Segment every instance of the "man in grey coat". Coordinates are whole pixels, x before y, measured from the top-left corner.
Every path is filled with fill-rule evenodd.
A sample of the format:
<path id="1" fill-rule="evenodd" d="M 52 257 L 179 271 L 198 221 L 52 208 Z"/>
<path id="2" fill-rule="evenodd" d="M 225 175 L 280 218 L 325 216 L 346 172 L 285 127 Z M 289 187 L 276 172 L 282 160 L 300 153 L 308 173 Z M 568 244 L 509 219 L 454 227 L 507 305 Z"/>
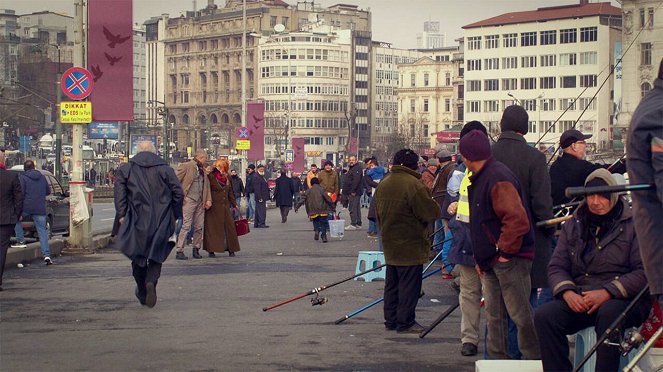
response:
<path id="1" fill-rule="evenodd" d="M 0 204 L 3 208 L 0 208 L 0 291 L 2 291 L 2 279 L 7 253 L 9 246 L 11 237 L 14 231 L 14 227 L 22 214 L 23 200 L 21 185 L 17 173 L 8 171 L 5 166 L 5 152 L 0 150 Z"/>

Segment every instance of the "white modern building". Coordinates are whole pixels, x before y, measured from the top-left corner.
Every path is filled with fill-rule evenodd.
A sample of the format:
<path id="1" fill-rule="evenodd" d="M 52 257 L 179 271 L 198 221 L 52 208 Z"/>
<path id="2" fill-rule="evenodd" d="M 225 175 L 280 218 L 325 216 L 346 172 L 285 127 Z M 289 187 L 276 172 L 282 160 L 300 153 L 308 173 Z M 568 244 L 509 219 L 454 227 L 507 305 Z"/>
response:
<path id="1" fill-rule="evenodd" d="M 426 21 L 424 24 L 424 31 L 417 35 L 417 45 L 418 49 L 435 49 L 442 48 L 446 46 L 446 33 L 440 33 L 440 21 Z"/>
<path id="2" fill-rule="evenodd" d="M 526 136 L 527 142 L 534 143 L 543 137 L 541 144 L 556 144 L 562 132 L 572 127 L 594 136 L 588 142 L 591 150 L 607 149 L 610 145 L 610 130 L 613 119 L 613 91 L 614 83 L 609 71 L 614 61 L 614 46 L 621 38 L 622 10 L 607 3 L 590 3 L 586 0 L 581 0 L 578 4 L 507 13 L 464 26 L 465 90 L 465 120 L 480 120 L 494 134 L 499 133 L 499 122 L 503 110 L 509 105 L 520 103 L 528 111 L 530 119 L 529 132 Z"/>
<path id="3" fill-rule="evenodd" d="M 154 17 L 144 22 L 145 28 L 145 79 L 146 89 L 145 98 L 147 103 L 146 112 L 146 120 L 149 126 L 159 126 L 163 125 L 163 119 L 159 113 L 159 109 L 166 102 L 165 91 L 165 46 L 163 39 L 165 38 L 166 26 L 168 22 L 168 15 L 164 14 L 159 17 Z"/>
<path id="4" fill-rule="evenodd" d="M 135 25 L 133 31 L 133 93 L 134 115 L 134 121 L 146 122 L 146 47 L 145 28 L 137 25 Z"/>

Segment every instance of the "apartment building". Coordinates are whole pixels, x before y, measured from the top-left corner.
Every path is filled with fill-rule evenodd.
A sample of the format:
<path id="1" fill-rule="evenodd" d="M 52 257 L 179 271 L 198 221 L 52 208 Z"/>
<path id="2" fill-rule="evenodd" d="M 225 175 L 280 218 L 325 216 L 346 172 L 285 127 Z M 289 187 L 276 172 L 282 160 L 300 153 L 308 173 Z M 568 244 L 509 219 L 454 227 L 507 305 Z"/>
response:
<path id="1" fill-rule="evenodd" d="M 527 142 L 534 143 L 541 139 L 541 144 L 556 144 L 562 132 L 572 127 L 594 136 L 588 142 L 591 150 L 607 149 L 610 145 L 610 129 L 613 123 L 613 97 L 614 81 L 609 75 L 613 63 L 615 43 L 621 39 L 621 10 L 607 3 L 589 3 L 585 0 L 577 4 L 508 13 L 464 26 L 465 90 L 465 121 L 478 120 L 484 123 L 492 134 L 498 134 L 502 111 L 509 105 L 520 104 L 528 111 L 530 119 L 529 132 L 526 136 Z"/>
<path id="2" fill-rule="evenodd" d="M 134 121 L 139 121 L 147 124 L 146 119 L 146 90 L 147 86 L 146 81 L 146 65 L 147 61 L 146 56 L 146 34 L 144 26 L 140 26 L 136 25 L 133 30 L 133 89 Z"/>

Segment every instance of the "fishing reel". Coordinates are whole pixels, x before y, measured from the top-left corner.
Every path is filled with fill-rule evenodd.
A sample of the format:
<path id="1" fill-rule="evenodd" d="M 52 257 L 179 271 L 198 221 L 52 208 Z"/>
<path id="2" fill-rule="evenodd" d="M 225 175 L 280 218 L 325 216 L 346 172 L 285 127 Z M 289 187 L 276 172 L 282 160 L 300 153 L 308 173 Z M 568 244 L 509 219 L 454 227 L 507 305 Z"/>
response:
<path id="1" fill-rule="evenodd" d="M 611 346 L 619 347 L 622 356 L 626 357 L 633 349 L 639 348 L 644 341 L 644 338 L 636 328 L 631 328 L 633 329 L 629 330 L 625 337 L 620 336 L 620 342 L 610 342 L 607 338 L 604 344 Z M 618 328 L 614 331 L 621 335 L 621 330 Z"/>
<path id="2" fill-rule="evenodd" d="M 328 298 L 319 296 L 319 293 L 316 289 L 316 295 L 315 297 L 311 299 L 311 306 L 322 305 L 328 302 Z"/>

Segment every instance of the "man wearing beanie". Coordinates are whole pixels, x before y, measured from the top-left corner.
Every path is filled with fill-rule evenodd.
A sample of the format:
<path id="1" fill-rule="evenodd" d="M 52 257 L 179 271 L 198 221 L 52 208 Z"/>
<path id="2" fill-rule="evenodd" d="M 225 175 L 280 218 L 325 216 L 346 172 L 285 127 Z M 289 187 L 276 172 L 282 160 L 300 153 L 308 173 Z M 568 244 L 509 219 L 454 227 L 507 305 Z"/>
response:
<path id="1" fill-rule="evenodd" d="M 573 218 L 565 223 L 548 269 L 548 277 L 555 299 L 538 308 L 535 315 L 535 324 L 540 344 L 544 371 L 570 371 L 573 366 L 569 358 L 569 345 L 566 337 L 588 327 L 595 327 L 596 335 L 601 335 L 624 310 L 638 293 L 647 283 L 638 246 L 631 209 L 626 201 L 618 197 L 617 193 L 590 194 L 573 214 Z M 595 371 L 617 371 L 620 363 L 620 352 L 618 348 L 603 344 L 597 349 Z M 620 328 L 638 327 L 646 318 L 651 308 L 650 299 L 644 299 L 636 304 Z M 612 176 L 606 169 L 598 169 L 591 173 L 584 182 L 586 187 L 617 185 Z"/>
<path id="2" fill-rule="evenodd" d="M 485 134 L 478 130 L 473 130 L 460 140 L 459 149 L 467 167 L 473 174 L 470 178 L 469 196 L 470 212 L 470 229 L 476 267 L 481 279 L 485 301 L 488 330 L 487 347 L 490 357 L 494 359 L 509 359 L 506 347 L 507 312 L 516 325 L 518 333 L 518 343 L 524 359 L 539 359 L 540 355 L 539 345 L 533 325 L 533 314 L 529 301 L 531 287 L 530 274 L 534 252 L 534 237 L 533 226 L 528 215 L 519 182 L 514 174 L 503 164 L 496 161 L 492 156 L 489 140 Z"/>
<path id="3" fill-rule="evenodd" d="M 428 262 L 430 247 L 426 231 L 440 215 L 440 208 L 433 200 L 430 192 L 420 180 L 421 176 L 417 171 L 419 156 L 411 149 L 402 149 L 394 155 L 390 176 L 383 179 L 374 196 L 377 219 L 382 234 L 384 254 L 387 266 L 386 271 L 384 294 L 384 309 L 385 327 L 389 330 L 396 330 L 400 333 L 420 333 L 424 328 L 416 322 L 416 307 L 421 289 L 423 264 Z"/>
<path id="4" fill-rule="evenodd" d="M 498 140 L 492 147 L 492 152 L 495 159 L 508 167 L 519 180 L 524 198 L 534 225 L 538 222 L 553 218 L 552 211 L 552 200 L 550 190 L 551 183 L 546 162 L 545 155 L 528 145 L 524 137 L 528 132 L 528 115 L 522 106 L 512 105 L 505 109 L 500 123 L 501 133 Z M 549 260 L 552 253 L 552 237 L 555 227 L 534 227 L 535 253 L 530 276 L 532 284 L 530 302 L 535 309 L 542 303 L 552 300 L 546 273 Z M 519 360 L 515 328 L 510 321 L 509 328 L 509 355 Z M 539 287 L 541 296 L 537 296 Z"/>

